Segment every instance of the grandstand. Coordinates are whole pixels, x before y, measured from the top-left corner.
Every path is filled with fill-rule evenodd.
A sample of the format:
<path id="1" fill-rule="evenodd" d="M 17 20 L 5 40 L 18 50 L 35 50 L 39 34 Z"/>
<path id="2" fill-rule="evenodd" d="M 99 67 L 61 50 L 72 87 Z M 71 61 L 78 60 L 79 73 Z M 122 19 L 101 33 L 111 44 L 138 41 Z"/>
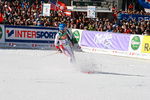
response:
<path id="1" fill-rule="evenodd" d="M 88 29 L 90 29 L 89 26 L 92 26 L 92 30 L 98 30 L 103 27 L 102 31 L 106 31 L 110 25 L 112 32 L 113 30 L 113 26 L 117 24 L 117 26 L 121 29 L 117 30 L 117 32 L 125 33 L 121 30 L 125 30 L 123 26 L 123 21 L 118 19 L 118 14 L 123 13 L 133 14 L 137 14 L 148 15 L 147 17 L 146 15 L 147 20 L 143 22 L 147 25 L 146 26 L 142 26 L 143 25 L 136 24 L 135 27 L 137 26 L 139 29 L 137 29 L 141 31 L 140 27 L 144 27 L 146 33 L 147 34 L 149 34 L 149 13 L 145 13 L 142 9 L 142 11 L 139 11 L 135 9 L 136 5 L 133 5 L 134 7 L 135 8 L 130 10 L 126 7 L 125 9 L 127 9 L 123 11 L 123 9 L 121 10 L 117 7 L 123 3 L 128 1 L 122 0 L 99 0 L 82 0 L 78 1 L 78 0 L 67 1 L 66 4 L 72 3 L 70 4 L 72 5 L 67 7 L 71 9 L 67 9 L 70 11 L 72 11 L 71 17 L 67 16 L 61 16 L 59 11 L 51 11 L 51 15 L 52 16 L 48 17 L 41 16 L 42 10 L 42 3 L 46 2 L 47 3 L 52 3 L 48 1 L 50 0 L 43 0 L 41 3 L 41 0 L 38 0 L 31 2 L 31 0 L 21 0 L 23 1 L 17 0 L 13 1 L 12 3 L 8 0 L 2 0 L 0 9 L 1 9 L 0 15 L 1 15 L 0 19 L 1 19 L 0 23 L 2 24 L 13 25 L 23 25 L 42 26 L 50 26 L 57 27 L 58 24 L 62 21 L 68 21 L 66 22 L 69 28 Z M 87 6 L 96 6 L 96 11 L 95 9 L 96 15 L 96 19 L 87 19 Z M 131 27 L 135 26 L 128 23 L 130 22 L 127 22 L 128 26 L 126 26 L 130 28 L 130 33 L 133 33 Z M 131 1 L 135 3 L 133 3 L 131 4 L 136 4 L 136 2 L 134 2 L 134 0 Z M 108 25 L 106 26 L 107 21 L 109 21 Z M 91 21 L 95 23 L 91 24 Z M 141 33 L 140 31 L 140 34 L 144 34 L 143 32 Z M 116 32 L 116 28 L 114 29 Z M 126 20 L 125 17 L 124 20 Z M 140 22 L 139 22 L 137 23 L 142 23 Z"/>

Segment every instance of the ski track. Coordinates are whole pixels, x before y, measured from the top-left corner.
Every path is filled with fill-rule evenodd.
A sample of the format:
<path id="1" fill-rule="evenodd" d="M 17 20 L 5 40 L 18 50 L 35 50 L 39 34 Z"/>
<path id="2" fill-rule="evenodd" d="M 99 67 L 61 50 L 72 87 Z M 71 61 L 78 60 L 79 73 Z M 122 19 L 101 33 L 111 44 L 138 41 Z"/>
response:
<path id="1" fill-rule="evenodd" d="M 114 56 L 101 54 L 92 54 L 80 52 L 74 52 L 77 60 L 77 64 L 69 64 L 67 57 L 62 54 L 56 52 L 58 51 L 46 50 L 14 50 L 0 49 L 0 100 L 148 100 L 150 97 L 150 60 L 139 59 L 133 58 Z"/>

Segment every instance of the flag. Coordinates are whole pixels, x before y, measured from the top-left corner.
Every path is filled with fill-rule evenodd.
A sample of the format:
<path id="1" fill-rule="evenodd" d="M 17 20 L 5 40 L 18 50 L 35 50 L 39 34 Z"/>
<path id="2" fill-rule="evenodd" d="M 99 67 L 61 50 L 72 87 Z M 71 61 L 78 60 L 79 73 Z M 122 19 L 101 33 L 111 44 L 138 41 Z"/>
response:
<path id="1" fill-rule="evenodd" d="M 51 5 L 51 10 L 56 11 L 57 11 L 56 3 L 58 2 L 50 0 L 49 1 Z"/>
<path id="2" fill-rule="evenodd" d="M 58 15 L 61 16 L 71 16 L 71 11 L 68 11 L 67 8 L 66 4 L 60 1 L 56 2 L 56 1 L 49 0 L 51 4 L 51 10 L 56 11 L 58 11 Z"/>
<path id="3" fill-rule="evenodd" d="M 71 11 L 66 11 L 68 10 L 64 11 L 64 14 L 67 16 L 71 16 Z"/>
<path id="4" fill-rule="evenodd" d="M 51 4 L 51 10 L 57 11 L 61 10 L 60 11 L 66 10 L 67 9 L 67 5 L 66 7 L 65 3 L 58 1 L 59 2 L 55 1 L 49 0 Z"/>
<path id="5" fill-rule="evenodd" d="M 58 16 L 71 16 L 71 11 L 66 11 L 68 10 L 64 11 L 58 11 Z"/>
<path id="6" fill-rule="evenodd" d="M 67 6 L 63 3 L 59 1 L 58 1 L 56 5 L 58 10 L 61 10 L 62 11 L 67 9 Z"/>

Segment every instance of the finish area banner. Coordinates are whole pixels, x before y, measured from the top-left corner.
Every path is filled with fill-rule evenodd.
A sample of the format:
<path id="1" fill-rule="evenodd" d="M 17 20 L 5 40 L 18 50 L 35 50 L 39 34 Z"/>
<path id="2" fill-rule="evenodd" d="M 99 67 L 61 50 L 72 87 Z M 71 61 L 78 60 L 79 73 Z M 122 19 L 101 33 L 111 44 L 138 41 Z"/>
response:
<path id="1" fill-rule="evenodd" d="M 128 48 L 130 39 L 130 35 L 125 34 L 113 33 L 109 32 L 105 32 L 89 31 L 83 31 L 82 36 L 80 43 L 81 46 L 96 48 L 104 49 L 113 50 L 128 51 Z"/>

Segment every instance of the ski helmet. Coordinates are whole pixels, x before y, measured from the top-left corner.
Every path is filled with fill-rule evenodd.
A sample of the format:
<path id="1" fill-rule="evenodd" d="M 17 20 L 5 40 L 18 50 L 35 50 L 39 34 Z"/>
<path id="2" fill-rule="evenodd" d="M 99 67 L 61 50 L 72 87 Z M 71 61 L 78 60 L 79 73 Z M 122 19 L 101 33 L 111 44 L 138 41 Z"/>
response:
<path id="1" fill-rule="evenodd" d="M 63 23 L 58 25 L 60 26 L 59 27 L 58 26 L 59 30 L 64 30 L 66 26 L 67 25 Z"/>

